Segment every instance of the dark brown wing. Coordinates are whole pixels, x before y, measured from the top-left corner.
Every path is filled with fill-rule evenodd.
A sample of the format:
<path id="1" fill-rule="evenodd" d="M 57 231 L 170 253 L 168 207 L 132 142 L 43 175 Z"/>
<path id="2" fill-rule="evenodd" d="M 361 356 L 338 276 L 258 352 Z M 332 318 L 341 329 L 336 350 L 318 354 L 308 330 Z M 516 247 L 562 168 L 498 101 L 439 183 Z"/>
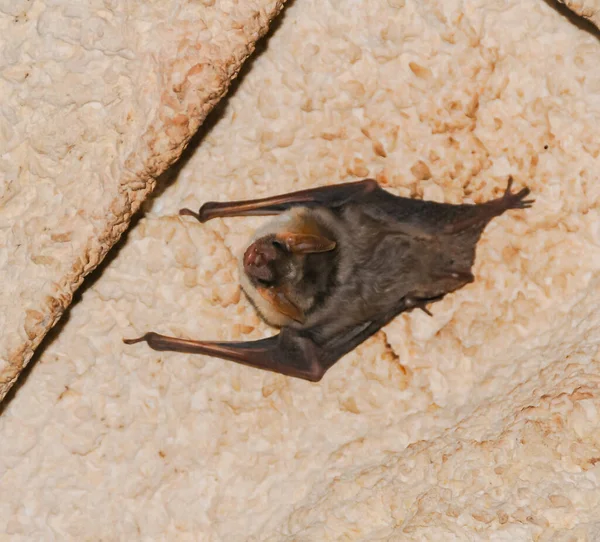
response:
<path id="1" fill-rule="evenodd" d="M 416 307 L 403 301 L 397 309 L 372 321 L 359 322 L 341 331 L 329 332 L 327 326 L 303 330 L 284 327 L 278 335 L 261 340 L 244 342 L 214 342 L 189 340 L 170 337 L 151 332 L 136 339 L 123 339 L 126 344 L 145 342 L 153 349 L 159 351 L 172 351 L 212 356 L 269 371 L 314 382 L 320 381 L 326 371 L 345 355 L 375 333 L 401 311 Z"/>
<path id="2" fill-rule="evenodd" d="M 361 181 L 327 186 L 293 192 L 287 194 L 259 199 L 230 202 L 206 202 L 197 213 L 187 209 L 182 209 L 179 214 L 193 216 L 203 223 L 216 217 L 263 216 L 280 214 L 294 207 L 300 206 L 305 207 L 322 206 L 331 208 L 341 206 L 350 201 L 357 201 L 376 190 L 381 190 L 377 182 L 371 179 Z"/>
<path id="3" fill-rule="evenodd" d="M 376 181 L 372 179 L 308 189 L 260 199 L 229 202 L 206 202 L 197 213 L 187 209 L 181 209 L 180 214 L 192 216 L 203 222 L 219 217 L 261 216 L 281 214 L 294 207 L 326 207 L 330 209 L 340 208 L 350 203 L 359 203 L 365 208 L 371 207 L 372 212 L 385 214 L 394 219 L 397 231 L 413 236 L 428 236 L 444 234 L 455 234 L 465 229 L 476 229 L 481 232 L 490 220 L 511 209 L 523 209 L 531 207 L 534 200 L 525 199 L 531 191 L 526 187 L 516 193 L 510 192 L 513 181 L 511 176 L 508 181 L 504 196 L 481 204 L 450 204 L 433 202 L 395 196 L 382 189 Z"/>

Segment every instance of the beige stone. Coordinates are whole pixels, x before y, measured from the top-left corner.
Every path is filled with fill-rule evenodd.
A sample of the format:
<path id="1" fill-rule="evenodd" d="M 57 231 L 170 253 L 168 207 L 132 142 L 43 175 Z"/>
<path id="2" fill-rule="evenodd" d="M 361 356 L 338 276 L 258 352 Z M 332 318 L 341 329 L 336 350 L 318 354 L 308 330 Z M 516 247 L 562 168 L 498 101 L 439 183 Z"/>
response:
<path id="1" fill-rule="evenodd" d="M 250 0 L 242 2 L 162 2 L 99 0 L 72 2 L 65 0 L 0 0 L 0 86 L 2 97 L 0 116 L 0 300 L 0 401 L 5 395 L 49 329 L 57 322 L 85 275 L 95 268 L 129 224 L 130 218 L 154 186 L 156 178 L 178 157 L 202 121 L 227 90 L 238 70 L 285 0 Z"/>
<path id="2" fill-rule="evenodd" d="M 600 0 L 558 0 L 579 15 L 589 20 L 593 23 L 600 29 Z"/>
<path id="3" fill-rule="evenodd" d="M 600 42 L 540 0 L 348 1 L 297 0 L 288 6 L 277 28 L 213 126 L 170 185 L 144 205 L 144 215 L 94 283 L 89 285 L 0 417 L 0 539 L 14 540 L 325 541 L 332 540 L 550 542 L 600 540 L 600 359 L 598 355 L 600 288 L 600 139 Z M 537 204 L 525 213 L 509 213 L 490 224 L 478 247 L 474 283 L 432 306 L 433 318 L 417 313 L 403 315 L 334 366 L 317 385 L 202 356 L 155 352 L 143 344 L 126 346 L 120 340 L 150 330 L 193 338 L 232 340 L 261 338 L 275 331 L 261 323 L 243 295 L 238 297 L 236 257 L 263 218 L 215 220 L 203 225 L 176 214 L 182 206 L 196 208 L 205 201 L 257 197 L 357 178 L 366 171 L 394 193 L 451 202 L 480 201 L 501 193 L 509 174 L 532 189 Z M 411 169 L 422 161 L 430 175 L 415 175 Z M 432 75 L 419 78 L 410 62 Z"/>

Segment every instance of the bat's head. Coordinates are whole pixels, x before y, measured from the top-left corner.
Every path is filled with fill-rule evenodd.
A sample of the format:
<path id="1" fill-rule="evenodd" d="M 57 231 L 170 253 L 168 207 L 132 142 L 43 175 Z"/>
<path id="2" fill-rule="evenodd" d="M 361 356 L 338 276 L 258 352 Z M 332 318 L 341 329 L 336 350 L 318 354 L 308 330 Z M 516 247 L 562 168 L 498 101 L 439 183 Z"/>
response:
<path id="1" fill-rule="evenodd" d="M 256 240 L 248 247 L 243 256 L 243 271 L 254 284 L 269 286 L 274 286 L 279 284 L 288 277 L 294 274 L 294 267 L 293 254 L 287 250 L 284 244 L 278 241 L 274 235 L 267 235 Z"/>
<path id="2" fill-rule="evenodd" d="M 335 249 L 336 242 L 319 235 L 285 231 L 280 233 L 266 235 L 254 241 L 247 249 L 243 257 L 243 267 L 246 274 L 254 283 L 266 286 L 277 286 L 295 279 L 299 274 L 299 266 L 303 261 L 305 255 L 326 252 Z"/>
<path id="3" fill-rule="evenodd" d="M 336 247 L 336 242 L 313 221 L 307 220 L 306 216 L 295 214 L 292 220 L 281 217 L 260 233 L 246 249 L 241 259 L 241 282 L 244 290 L 266 321 L 277 326 L 287 325 L 293 321 L 303 323 L 306 310 L 311 306 L 310 291 L 315 282 L 315 269 L 318 275 L 321 267 L 327 268 L 326 253 L 331 253 Z"/>

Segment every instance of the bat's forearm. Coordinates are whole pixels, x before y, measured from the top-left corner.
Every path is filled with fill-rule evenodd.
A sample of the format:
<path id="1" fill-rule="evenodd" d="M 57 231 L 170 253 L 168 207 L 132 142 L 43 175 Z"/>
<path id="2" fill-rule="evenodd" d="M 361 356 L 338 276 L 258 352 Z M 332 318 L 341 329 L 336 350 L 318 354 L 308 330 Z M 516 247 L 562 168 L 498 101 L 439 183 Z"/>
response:
<path id="1" fill-rule="evenodd" d="M 181 209 L 180 214 L 193 216 L 198 220 L 203 223 L 214 218 L 222 217 L 261 216 L 276 215 L 287 211 L 293 207 L 319 205 L 330 207 L 335 207 L 355 199 L 358 200 L 365 195 L 380 188 L 378 183 L 370 178 L 361 181 L 302 190 L 280 195 L 258 199 L 229 202 L 208 202 L 202 205 L 198 214 L 188 209 Z"/>
<path id="2" fill-rule="evenodd" d="M 154 332 L 150 332 L 138 338 L 122 340 L 127 344 L 134 344 L 140 342 L 146 342 L 150 348 L 159 351 L 168 351 L 206 355 L 289 376 L 315 382 L 320 380 L 325 372 L 322 368 L 317 357 L 311 355 L 315 349 L 313 344 L 308 341 L 304 341 L 299 344 L 299 348 L 286 348 L 281 344 L 280 335 L 256 341 L 240 342 L 219 342 L 197 341 L 165 336 Z"/>

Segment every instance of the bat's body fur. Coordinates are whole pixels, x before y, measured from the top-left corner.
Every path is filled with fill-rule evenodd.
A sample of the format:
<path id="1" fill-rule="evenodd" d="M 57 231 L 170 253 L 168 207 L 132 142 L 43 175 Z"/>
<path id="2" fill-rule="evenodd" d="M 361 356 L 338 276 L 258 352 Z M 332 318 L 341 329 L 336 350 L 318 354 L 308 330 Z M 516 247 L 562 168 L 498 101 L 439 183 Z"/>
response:
<path id="1" fill-rule="evenodd" d="M 141 338 L 157 349 L 204 353 L 314 381 L 319 380 L 330 366 L 400 313 L 417 307 L 427 311 L 426 306 L 474 280 L 471 270 L 474 263 L 477 243 L 488 222 L 507 210 L 530 207 L 531 201 L 523 200 L 530 190 L 524 189 L 515 195 L 510 192 L 510 182 L 503 197 L 481 204 L 450 205 L 394 196 L 380 188 L 375 181 L 366 180 L 249 202 L 213 203 L 205 204 L 198 214 L 185 210 L 181 214 L 192 214 L 202 222 L 214 217 L 259 214 L 280 214 L 258 233 L 240 261 L 240 275 L 243 289 L 266 321 L 282 328 L 279 336 L 250 343 L 210 343 L 169 338 L 150 333 Z"/>

